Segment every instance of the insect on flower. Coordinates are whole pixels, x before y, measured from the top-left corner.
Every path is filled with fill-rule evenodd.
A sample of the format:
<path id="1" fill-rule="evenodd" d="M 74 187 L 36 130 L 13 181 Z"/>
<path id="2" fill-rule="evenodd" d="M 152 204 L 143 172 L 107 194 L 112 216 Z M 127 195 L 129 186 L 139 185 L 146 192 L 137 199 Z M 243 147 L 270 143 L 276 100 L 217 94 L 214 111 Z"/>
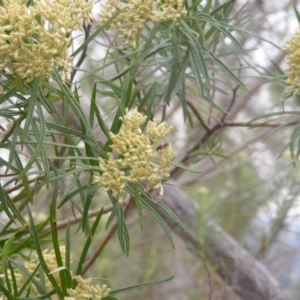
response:
<path id="1" fill-rule="evenodd" d="M 156 151 L 160 151 L 160 150 L 164 149 L 170 145 L 168 142 L 163 144 L 162 144 L 157 147 L 156 150 Z"/>

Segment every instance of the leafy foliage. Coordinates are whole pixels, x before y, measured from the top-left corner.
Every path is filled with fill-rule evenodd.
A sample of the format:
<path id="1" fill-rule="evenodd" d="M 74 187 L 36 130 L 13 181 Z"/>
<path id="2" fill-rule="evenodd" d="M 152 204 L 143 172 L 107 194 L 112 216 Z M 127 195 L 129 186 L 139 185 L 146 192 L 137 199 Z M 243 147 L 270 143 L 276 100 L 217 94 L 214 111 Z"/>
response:
<path id="1" fill-rule="evenodd" d="M 74 35 L 72 40 L 74 63 L 69 83 L 60 76 L 61 67 L 56 67 L 50 80 L 36 78 L 31 83 L 18 76 L 9 68 L 1 70 L 0 116 L 2 121 L 0 135 L 2 180 L 0 186 L 1 207 L 0 248 L 1 268 L 0 293 L 8 299 L 31 299 L 35 295 L 42 299 L 62 299 L 68 296 L 68 289 L 77 287 L 72 275 L 83 275 L 93 266 L 97 267 L 96 260 L 115 231 L 122 250 L 126 256 L 130 255 L 131 242 L 127 216 L 133 207 L 142 231 L 145 227 L 144 215 L 150 213 L 161 227 L 174 248 L 175 242 L 170 229 L 157 210 L 158 206 L 182 228 L 186 229 L 185 225 L 170 208 L 159 199 L 154 199 L 143 182 L 128 184 L 125 188 L 128 198 L 122 203 L 109 189 L 105 196 L 93 181 L 94 176 L 102 176 L 97 158 L 107 161 L 112 152 L 112 139 L 110 133 L 118 135 L 122 125 L 121 117 L 125 115 L 127 109 L 137 108 L 147 119 L 139 129 L 144 132 L 148 123 L 155 117 L 167 121 L 171 110 L 179 106 L 185 123 L 196 129 L 195 119 L 199 120 L 204 133 L 184 152 L 184 158 L 174 164 L 170 174 L 175 179 L 184 171 L 200 173 L 197 163 L 208 157 L 215 164 L 217 158 L 227 159 L 227 154 L 223 152 L 223 141 L 216 132 L 226 127 L 226 118 L 234 103 L 237 89 L 250 90 L 244 82 L 244 68 L 257 73 L 263 81 L 259 84 L 274 83 L 286 88 L 286 75 L 277 63 L 273 63 L 275 71 L 270 72 L 245 62 L 246 68 L 239 61 L 247 59 L 249 52 L 240 41 L 240 36 L 249 37 L 250 31 L 240 25 L 233 0 L 225 2 L 209 0 L 204 4 L 200 1 L 186 1 L 182 4 L 186 14 L 177 19 L 157 23 L 147 22 L 142 31 L 136 34 L 132 44 L 123 39 L 117 30 L 109 31 L 110 27 L 122 11 L 117 11 L 106 22 L 95 28 L 88 24 L 83 24 L 84 40 L 78 43 Z M 263 118 L 290 116 L 274 131 L 299 122 L 299 112 L 294 111 L 274 112 L 253 118 L 249 125 Z M 169 278 L 122 288 L 114 288 L 106 299 L 114 299 L 115 294 L 169 281 Z M 299 125 L 296 125 L 288 144 L 295 157 L 299 157 Z M 47 248 L 52 249 L 57 266 L 50 270 L 43 250 Z M 31 273 L 25 265 L 35 253 L 39 262 Z M 94 50 L 104 55 L 103 59 L 82 61 Z M 216 95 L 227 96 L 232 96 L 226 106 Z M 292 94 L 286 94 L 278 101 L 284 103 Z M 74 246 L 79 254 L 76 259 L 72 258 Z M 195 168 L 188 168 L 189 163 L 197 164 Z M 78 225 L 75 233 L 72 229 L 74 224 Z M 25 278 L 20 285 L 20 275 Z M 65 245 L 65 253 L 60 249 Z"/>

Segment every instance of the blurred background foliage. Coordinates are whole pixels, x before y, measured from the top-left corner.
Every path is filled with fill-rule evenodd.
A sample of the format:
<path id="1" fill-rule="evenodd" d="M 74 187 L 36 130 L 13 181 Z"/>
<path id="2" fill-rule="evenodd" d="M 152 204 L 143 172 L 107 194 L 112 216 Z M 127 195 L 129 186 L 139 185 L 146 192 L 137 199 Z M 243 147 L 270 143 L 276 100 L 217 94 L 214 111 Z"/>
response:
<path id="1" fill-rule="evenodd" d="M 63 266 L 59 246 L 66 245 L 66 264 L 73 274 L 83 274 L 114 289 L 141 284 L 175 276 L 172 280 L 165 283 L 127 292 L 119 299 L 243 299 L 216 271 L 217 267 L 205 254 L 207 222 L 212 220 L 267 268 L 285 288 L 296 295 L 300 293 L 299 250 L 299 94 L 294 97 L 286 93 L 285 54 L 280 50 L 288 38 L 294 35 L 299 26 L 296 1 L 237 1 L 194 1 L 185 3 L 188 14 L 177 22 L 171 21 L 155 24 L 147 23 L 134 42 L 126 44 L 117 31 L 107 31 L 106 27 L 85 25 L 85 34 L 74 32 L 74 51 L 76 55 L 70 87 L 61 83 L 58 73 L 53 74 L 53 84 L 37 80 L 31 84 L 25 85 L 19 82 L 7 71 L 1 71 L 1 169 L 1 219 L 0 244 L 3 276 L 0 289 L 6 287 L 16 297 L 17 287 L 4 285 L 17 262 L 24 262 L 37 251 L 43 272 L 47 273 L 42 258 L 42 249 L 54 249 L 59 266 Z M 174 250 L 165 232 L 155 218 L 156 214 L 143 209 L 143 232 L 139 227 L 140 220 L 136 209 L 123 210 L 117 202 L 92 183 L 93 175 L 99 175 L 97 156 L 105 158 L 110 150 L 106 143 L 108 130 L 118 131 L 121 124 L 118 118 L 124 113 L 124 107 L 136 107 L 150 119 L 154 116 L 160 121 L 165 120 L 174 127 L 169 141 L 178 154 L 175 161 L 202 173 L 188 172 L 174 165 L 170 176 L 184 191 L 194 206 L 199 230 L 197 237 L 203 250 L 196 253 L 189 244 L 171 231 L 175 246 Z M 106 228 L 113 205 L 118 219 L 118 231 L 110 237 L 98 257 L 88 269 L 84 265 L 100 247 L 114 225 L 114 221 Z M 72 285 L 67 271 L 59 278 L 68 288 Z M 46 293 L 43 286 L 36 285 L 42 295 Z M 59 289 L 61 299 L 65 294 L 65 290 Z M 100 9 L 95 5 L 93 16 Z"/>

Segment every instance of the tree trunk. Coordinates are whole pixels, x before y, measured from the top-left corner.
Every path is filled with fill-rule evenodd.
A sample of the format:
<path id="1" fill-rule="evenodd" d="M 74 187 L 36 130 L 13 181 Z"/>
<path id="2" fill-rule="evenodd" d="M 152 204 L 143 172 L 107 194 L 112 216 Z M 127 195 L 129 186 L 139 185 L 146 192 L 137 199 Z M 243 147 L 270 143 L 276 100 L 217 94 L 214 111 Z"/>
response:
<path id="1" fill-rule="evenodd" d="M 163 210 L 156 207 L 157 210 L 171 229 L 175 231 L 185 242 L 187 246 L 191 246 L 201 252 L 223 280 L 228 285 L 244 300 L 277 300 L 296 299 L 289 295 L 280 284 L 267 269 L 267 268 L 252 255 L 238 244 L 232 237 L 211 221 L 206 222 L 202 233 L 200 234 L 205 237 L 202 246 L 197 232 L 201 230 L 198 226 L 196 218 L 194 213 L 195 209 L 183 191 L 179 188 L 172 186 L 164 186 L 164 197 L 162 201 L 173 211 L 186 226 L 186 232 Z M 159 199 L 157 193 L 153 193 L 154 199 Z"/>

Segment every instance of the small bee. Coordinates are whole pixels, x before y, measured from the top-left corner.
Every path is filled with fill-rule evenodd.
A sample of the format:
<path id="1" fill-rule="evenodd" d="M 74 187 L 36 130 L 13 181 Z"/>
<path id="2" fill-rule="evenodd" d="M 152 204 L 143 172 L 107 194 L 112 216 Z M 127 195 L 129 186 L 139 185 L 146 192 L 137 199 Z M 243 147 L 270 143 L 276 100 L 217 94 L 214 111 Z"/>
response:
<path id="1" fill-rule="evenodd" d="M 156 151 L 160 151 L 160 150 L 164 149 L 170 145 L 168 142 L 163 144 L 162 144 L 157 147 L 156 150 Z"/>

